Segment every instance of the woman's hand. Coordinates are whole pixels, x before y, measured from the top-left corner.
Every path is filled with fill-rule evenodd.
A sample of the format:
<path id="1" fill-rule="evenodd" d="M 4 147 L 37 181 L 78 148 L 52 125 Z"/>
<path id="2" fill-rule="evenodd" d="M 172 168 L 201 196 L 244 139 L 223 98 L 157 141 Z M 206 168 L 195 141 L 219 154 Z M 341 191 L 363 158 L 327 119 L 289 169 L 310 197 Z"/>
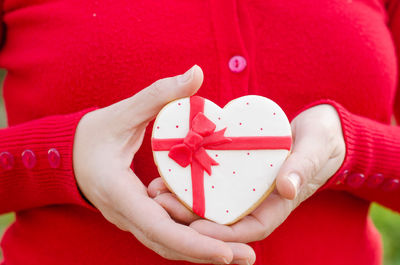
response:
<path id="1" fill-rule="evenodd" d="M 174 219 L 184 223 L 190 223 L 190 227 L 205 235 L 225 241 L 236 242 L 250 242 L 264 239 L 287 218 L 294 209 L 313 194 L 340 168 L 345 156 L 345 148 L 340 119 L 335 109 L 329 105 L 318 105 L 299 114 L 291 123 L 294 142 L 292 152 L 280 169 L 276 183 L 276 190 L 254 211 L 240 221 L 230 226 L 220 225 L 206 220 L 200 219 L 183 207 L 178 205 L 174 196 L 170 195 L 160 179 L 154 180 L 149 186 L 149 194 L 167 210 Z"/>
<path id="2" fill-rule="evenodd" d="M 85 197 L 103 214 L 106 219 L 124 231 L 129 231 L 143 244 L 165 258 L 175 260 L 184 260 L 193 262 L 226 264 L 232 262 L 243 264 L 249 264 L 254 262 L 255 256 L 254 252 L 248 245 L 239 243 L 226 243 L 201 234 L 189 227 L 175 222 L 161 206 L 148 196 L 146 188 L 130 168 L 133 157 L 141 145 L 146 127 L 164 105 L 175 99 L 189 96 L 195 93 L 201 85 L 203 80 L 202 71 L 197 65 L 183 75 L 159 80 L 130 98 L 124 100 L 105 108 L 88 113 L 81 120 L 78 125 L 75 137 L 73 155 L 74 171 L 78 185 Z"/>

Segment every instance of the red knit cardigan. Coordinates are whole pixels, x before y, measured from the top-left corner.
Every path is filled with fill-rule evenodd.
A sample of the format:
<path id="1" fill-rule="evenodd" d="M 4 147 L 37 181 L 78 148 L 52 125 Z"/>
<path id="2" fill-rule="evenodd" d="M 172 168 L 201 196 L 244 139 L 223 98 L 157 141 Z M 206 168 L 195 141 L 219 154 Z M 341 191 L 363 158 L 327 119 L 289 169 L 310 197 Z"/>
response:
<path id="1" fill-rule="evenodd" d="M 275 100 L 291 118 L 306 106 L 329 101 L 339 112 L 347 148 L 344 164 L 323 189 L 298 207 L 281 226 L 263 241 L 252 244 L 256 251 L 258 264 L 381 264 L 381 239 L 367 215 L 370 202 L 375 201 L 396 211 L 400 211 L 400 127 L 390 125 L 392 116 L 400 117 L 400 93 L 396 93 L 398 75 L 396 47 L 400 47 L 400 0 L 321 0 L 317 1 L 213 0 L 161 1 L 101 0 L 1 0 L 4 44 L 0 52 L 0 67 L 9 70 L 3 87 L 9 127 L 0 131 L 0 213 L 16 211 L 16 220 L 6 232 L 1 243 L 6 264 L 178 264 L 163 259 L 140 244 L 131 234 L 119 230 L 103 218 L 100 213 L 90 209 L 78 191 L 73 172 L 72 151 L 75 128 L 81 117 L 93 107 L 102 107 L 130 96 L 160 78 L 181 73 L 195 63 L 204 69 L 205 82 L 198 94 L 222 105 L 234 98 L 249 94 L 258 94 Z M 142 147 L 134 160 L 134 169 L 146 185 L 158 175 L 152 159 L 148 132 Z M 242 60 L 228 62 L 237 54 Z"/>

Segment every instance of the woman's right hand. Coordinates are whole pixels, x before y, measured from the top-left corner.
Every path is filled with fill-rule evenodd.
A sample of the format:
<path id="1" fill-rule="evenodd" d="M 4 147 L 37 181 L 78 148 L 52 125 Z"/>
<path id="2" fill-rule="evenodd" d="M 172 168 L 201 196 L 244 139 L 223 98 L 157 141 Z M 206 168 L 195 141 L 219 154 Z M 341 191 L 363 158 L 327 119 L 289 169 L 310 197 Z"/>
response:
<path id="1" fill-rule="evenodd" d="M 227 264 L 231 263 L 246 264 L 252 264 L 255 260 L 255 253 L 251 247 L 242 243 L 228 243 L 205 236 L 185 225 L 176 223 L 160 205 L 148 196 L 146 188 L 130 167 L 132 160 L 142 143 L 146 126 L 154 118 L 164 105 L 175 99 L 194 95 L 201 85 L 204 78 L 200 67 L 194 66 L 183 75 L 162 79 L 157 81 L 133 96 L 110 106 L 86 114 L 79 123 L 76 131 L 73 154 L 74 171 L 79 188 L 83 194 L 103 215 L 110 222 L 125 231 L 129 231 L 143 244 L 165 258 L 173 260 L 183 260 L 199 263 L 208 263 Z"/>

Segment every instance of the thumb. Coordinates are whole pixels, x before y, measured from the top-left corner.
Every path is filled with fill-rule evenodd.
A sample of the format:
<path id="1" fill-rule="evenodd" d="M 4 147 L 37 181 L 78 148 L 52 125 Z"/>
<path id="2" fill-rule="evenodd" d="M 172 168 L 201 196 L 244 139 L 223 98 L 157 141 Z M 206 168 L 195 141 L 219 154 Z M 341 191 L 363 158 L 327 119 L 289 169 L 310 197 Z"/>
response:
<path id="1" fill-rule="evenodd" d="M 288 199 L 295 199 L 304 184 L 311 184 L 316 187 L 322 185 L 315 177 L 319 172 L 324 164 L 328 161 L 331 147 L 332 144 L 330 143 L 326 133 L 325 133 L 316 126 L 308 126 L 311 124 L 297 124 L 297 126 L 293 126 L 293 131 L 294 141 L 293 148 L 291 153 L 280 169 L 277 177 L 276 184 L 277 189 L 281 196 Z"/>
<path id="2" fill-rule="evenodd" d="M 187 71 L 184 74 L 158 80 L 149 86 L 123 102 L 129 110 L 125 112 L 125 114 L 130 121 L 136 124 L 151 121 L 166 104 L 176 99 L 190 96 L 196 93 L 203 81 L 203 73 L 201 69 L 198 65 L 195 65 Z"/>

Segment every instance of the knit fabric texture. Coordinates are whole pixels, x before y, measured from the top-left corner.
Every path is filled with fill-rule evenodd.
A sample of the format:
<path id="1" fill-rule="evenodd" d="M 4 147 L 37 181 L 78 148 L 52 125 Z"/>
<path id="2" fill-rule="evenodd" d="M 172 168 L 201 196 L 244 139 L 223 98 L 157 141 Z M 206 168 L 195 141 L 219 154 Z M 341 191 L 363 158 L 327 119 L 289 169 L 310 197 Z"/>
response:
<path id="1" fill-rule="evenodd" d="M 183 262 L 165 260 L 144 246 L 131 234 L 120 230 L 91 208 L 78 191 L 73 171 L 72 156 L 74 133 L 80 118 L 94 107 L 103 107 L 133 95 L 158 79 L 182 73 L 194 64 L 201 65 L 205 75 L 204 83 L 198 94 L 222 106 L 234 98 L 250 94 L 265 96 L 277 102 L 292 120 L 299 111 L 318 104 L 330 104 L 336 108 L 341 119 L 346 147 L 346 156 L 343 165 L 324 187 L 297 208 L 282 225 L 263 241 L 252 243 L 257 255 L 256 264 L 290 265 L 295 264 L 352 264 L 379 265 L 382 261 L 380 237 L 368 216 L 369 204 L 374 201 L 400 212 L 400 188 L 395 186 L 400 179 L 400 128 L 391 124 L 392 116 L 400 117 L 400 95 L 397 88 L 400 39 L 400 0 L 247 1 L 243 0 L 139 1 L 79 0 L 3 0 L 1 4 L 4 42 L 0 51 L 0 66 L 8 71 L 3 90 L 9 126 L 0 132 L 0 213 L 16 211 L 16 220 L 5 233 L 1 245 L 6 265 L 34 264 L 187 264 Z M 152 157 L 150 144 L 151 124 L 142 145 L 133 162 L 135 172 L 146 185 L 159 176 Z M 247 64 L 234 71 L 230 68 L 230 59 L 235 56 Z M 381 184 L 371 188 L 365 183 L 378 174 L 383 178 Z M 36 163 L 22 155 L 25 150 L 31 150 L 36 156 Z M 354 174 L 362 175 L 361 184 L 354 185 Z"/>

